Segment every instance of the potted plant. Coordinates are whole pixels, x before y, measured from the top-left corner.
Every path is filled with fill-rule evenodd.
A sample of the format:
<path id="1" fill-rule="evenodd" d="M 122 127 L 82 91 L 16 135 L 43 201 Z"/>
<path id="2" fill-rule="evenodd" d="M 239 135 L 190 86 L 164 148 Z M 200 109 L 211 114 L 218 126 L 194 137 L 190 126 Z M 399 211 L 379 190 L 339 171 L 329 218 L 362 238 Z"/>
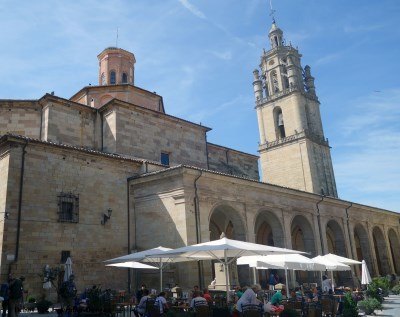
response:
<path id="1" fill-rule="evenodd" d="M 49 308 L 53 305 L 53 303 L 45 298 L 45 295 L 42 295 L 40 299 L 36 303 L 36 307 L 38 311 L 39 314 L 43 314 L 47 313 Z"/>
<path id="2" fill-rule="evenodd" d="M 34 297 L 30 296 L 27 299 L 27 303 L 24 304 L 25 309 L 29 311 L 29 312 L 33 312 L 35 310 L 36 306 L 36 299 Z"/>
<path id="3" fill-rule="evenodd" d="M 382 304 L 375 298 L 368 298 L 359 302 L 358 303 L 358 307 L 368 315 L 372 314 L 375 310 L 382 310 Z"/>

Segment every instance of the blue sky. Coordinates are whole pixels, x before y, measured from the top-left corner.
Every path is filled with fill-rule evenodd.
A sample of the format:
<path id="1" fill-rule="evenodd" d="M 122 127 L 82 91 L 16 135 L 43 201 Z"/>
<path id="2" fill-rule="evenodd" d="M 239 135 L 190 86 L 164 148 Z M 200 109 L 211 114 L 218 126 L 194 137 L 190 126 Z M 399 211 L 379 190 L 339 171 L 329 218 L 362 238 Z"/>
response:
<path id="1" fill-rule="evenodd" d="M 98 68 L 97 56 L 105 47 L 115 46 L 117 26 L 119 30 L 118 46 L 134 53 L 137 61 L 135 75 L 136 85 L 162 95 L 167 113 L 214 128 L 208 135 L 208 141 L 256 154 L 259 139 L 252 87 L 252 70 L 258 66 L 263 48 L 269 49 L 267 34 L 271 23 L 268 0 L 134 0 L 102 1 L 96 0 L 74 1 L 21 0 L 17 2 L 9 0 L 0 0 L 0 39 L 2 46 L 0 53 L 0 68 L 1 74 L 0 99 L 38 99 L 47 92 L 54 91 L 56 95 L 68 98 L 88 83 L 97 84 Z M 334 0 L 275 0 L 273 4 L 278 25 L 283 29 L 286 40 L 299 48 L 303 56 L 302 63 L 311 67 L 321 105 L 325 136 L 329 138 L 337 185 L 340 198 L 400 212 L 400 26 L 400 0 Z"/>

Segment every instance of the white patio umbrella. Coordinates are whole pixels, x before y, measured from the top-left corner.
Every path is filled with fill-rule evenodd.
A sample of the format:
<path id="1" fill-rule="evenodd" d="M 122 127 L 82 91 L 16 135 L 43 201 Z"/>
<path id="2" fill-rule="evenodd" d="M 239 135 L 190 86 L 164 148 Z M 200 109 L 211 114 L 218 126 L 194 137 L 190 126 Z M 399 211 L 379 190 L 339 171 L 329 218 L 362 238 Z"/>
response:
<path id="1" fill-rule="evenodd" d="M 335 261 L 348 265 L 362 264 L 362 262 L 358 261 L 348 258 L 340 256 L 330 253 L 327 254 L 322 257 L 324 257 L 328 259 L 328 260 Z"/>
<path id="2" fill-rule="evenodd" d="M 304 252 L 281 248 L 234 240 L 223 237 L 221 239 L 198 244 L 184 247 L 165 252 L 164 255 L 168 255 L 173 256 L 189 258 L 193 260 L 210 260 L 215 259 L 219 261 L 224 267 L 226 282 L 227 302 L 229 299 L 228 265 L 241 256 L 250 255 L 285 254 L 286 253 L 302 253 Z"/>
<path id="3" fill-rule="evenodd" d="M 362 259 L 361 281 L 362 286 L 363 285 L 367 285 L 371 283 L 372 281 L 368 268 L 364 259 L 363 261 Z"/>
<path id="4" fill-rule="evenodd" d="M 325 266 L 325 270 L 327 270 L 331 272 L 332 289 L 334 288 L 334 284 L 333 271 L 347 271 L 351 270 L 350 266 L 337 261 L 331 260 L 324 256 L 317 256 L 311 259 L 317 263 L 321 264 Z M 321 275 L 322 277 L 322 272 Z"/>
<path id="5" fill-rule="evenodd" d="M 310 259 L 302 255 L 298 254 L 272 254 L 274 255 L 260 256 L 244 256 L 238 259 L 237 262 L 238 265 L 243 264 L 249 264 L 250 266 L 254 266 L 258 269 L 272 269 L 276 268 L 285 270 L 286 282 L 286 289 L 289 290 L 288 283 L 288 276 L 287 271 L 290 270 L 315 271 L 320 271 L 325 270 L 325 266 L 321 264 L 317 263 Z"/>
<path id="6" fill-rule="evenodd" d="M 68 281 L 70 277 L 73 273 L 72 268 L 72 261 L 70 257 L 68 257 L 65 263 L 65 269 L 64 276 L 63 280 L 66 281 Z"/>
<path id="7" fill-rule="evenodd" d="M 106 265 L 106 266 L 113 267 L 133 268 L 136 269 L 158 269 L 157 267 L 134 261 L 129 261 L 131 262 L 115 263 Z"/>
<path id="8" fill-rule="evenodd" d="M 168 251 L 173 250 L 171 249 L 160 246 L 155 248 L 138 252 L 132 253 L 127 255 L 112 259 L 103 261 L 108 264 L 123 263 L 135 261 L 147 262 L 157 267 L 160 271 L 160 292 L 162 291 L 163 281 L 163 271 L 168 264 L 175 262 L 181 262 L 191 260 L 189 259 L 182 258 L 166 255 L 165 257 L 163 254 Z"/>

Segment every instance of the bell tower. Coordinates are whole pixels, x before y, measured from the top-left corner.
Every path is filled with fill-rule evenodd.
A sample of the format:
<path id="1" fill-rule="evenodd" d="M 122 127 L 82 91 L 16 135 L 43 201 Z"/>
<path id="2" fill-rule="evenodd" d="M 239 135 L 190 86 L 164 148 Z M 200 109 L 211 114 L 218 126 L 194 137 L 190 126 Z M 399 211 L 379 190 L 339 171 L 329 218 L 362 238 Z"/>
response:
<path id="1" fill-rule="evenodd" d="M 285 43 L 282 31 L 273 20 L 269 35 L 270 50 L 264 50 L 261 59 L 260 69 L 253 72 L 253 83 L 260 138 L 259 150 L 261 163 L 262 181 L 300 190 L 336 197 L 337 193 L 328 140 L 324 136 L 320 112 L 320 103 L 316 94 L 315 88 L 310 66 L 301 67 L 301 55 L 297 49 Z"/>

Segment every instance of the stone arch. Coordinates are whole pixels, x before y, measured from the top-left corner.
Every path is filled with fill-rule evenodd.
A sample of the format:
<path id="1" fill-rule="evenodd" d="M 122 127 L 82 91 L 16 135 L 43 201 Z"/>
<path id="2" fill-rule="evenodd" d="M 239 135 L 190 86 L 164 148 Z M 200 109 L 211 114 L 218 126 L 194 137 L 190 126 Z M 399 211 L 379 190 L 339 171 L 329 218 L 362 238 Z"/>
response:
<path id="1" fill-rule="evenodd" d="M 347 257 L 344 234 L 342 228 L 336 220 L 331 219 L 327 222 L 326 227 L 326 237 L 328 250 L 328 253 L 336 254 L 337 255 Z M 348 272 L 334 272 L 336 282 L 340 285 L 343 285 L 347 284 L 348 280 L 351 279 L 351 274 Z"/>
<path id="2" fill-rule="evenodd" d="M 220 238 L 223 231 L 227 238 L 239 240 L 244 241 L 246 240 L 246 232 L 243 219 L 241 217 L 238 211 L 231 206 L 225 204 L 221 204 L 214 207 L 210 215 L 209 225 L 210 235 L 210 240 L 215 240 Z"/>
<path id="3" fill-rule="evenodd" d="M 373 264 L 371 255 L 370 250 L 370 244 L 367 231 L 362 224 L 357 224 L 354 228 L 354 237 L 356 253 L 356 258 L 358 261 L 362 261 L 364 259 L 366 262 L 367 266 L 371 273 L 376 274 Z"/>
<path id="4" fill-rule="evenodd" d="M 283 228 L 281 222 L 277 216 L 273 212 L 265 210 L 261 210 L 258 214 L 256 218 L 254 230 L 256 238 L 256 243 L 274 246 L 281 247 L 285 247 L 284 234 Z"/>
<path id="5" fill-rule="evenodd" d="M 313 227 L 310 222 L 305 216 L 301 215 L 296 215 L 293 219 L 291 225 L 291 233 L 292 249 L 308 252 L 310 253 L 312 257 L 316 256 L 316 247 Z M 296 281 L 300 283 L 305 282 L 310 279 L 311 281 L 314 277 L 314 272 L 296 271 Z"/>
<path id="6" fill-rule="evenodd" d="M 271 211 L 265 210 L 261 210 L 256 217 L 254 229 L 255 237 L 256 237 L 255 242 L 261 244 L 273 246 L 283 247 L 285 246 L 284 237 L 284 233 L 283 228 L 281 222 L 276 214 Z M 268 270 L 258 270 L 258 277 L 259 281 L 263 288 L 266 288 L 269 274 Z"/>
<path id="7" fill-rule="evenodd" d="M 326 236 L 328 248 L 328 252 L 342 256 L 347 257 L 345 244 L 345 240 L 342 228 L 341 227 L 337 221 L 333 220 L 329 220 L 327 224 L 326 225 Z"/>
<path id="8" fill-rule="evenodd" d="M 386 275 L 390 273 L 390 268 L 388 260 L 387 248 L 385 238 L 381 229 L 377 226 L 375 226 L 372 232 L 373 236 L 374 248 L 378 267 L 378 271 L 377 273 L 381 275 Z"/>
<path id="9" fill-rule="evenodd" d="M 291 230 L 292 248 L 301 251 L 309 252 L 312 256 L 316 256 L 316 249 L 314 233 L 313 227 L 307 218 L 301 215 L 297 215 L 292 219 Z"/>
<path id="10" fill-rule="evenodd" d="M 239 212 L 233 207 L 227 204 L 219 204 L 215 206 L 210 214 L 209 226 L 210 236 L 210 241 L 219 239 L 223 231 L 226 237 L 232 239 L 246 241 L 246 229 L 244 219 L 241 217 Z M 236 267 L 236 262 L 233 262 L 229 267 L 229 273 L 231 285 L 235 285 L 239 284 L 239 281 L 249 285 L 249 274 L 248 270 L 242 266 Z M 220 270 L 220 266 L 218 261 L 212 261 L 211 270 L 212 278 L 216 277 L 218 281 L 221 279 L 225 282 L 225 278 Z"/>
<path id="11" fill-rule="evenodd" d="M 390 228 L 388 232 L 389 243 L 391 255 L 393 261 L 394 269 L 395 272 L 398 276 L 400 273 L 400 245 L 398 237 L 394 229 Z"/>

